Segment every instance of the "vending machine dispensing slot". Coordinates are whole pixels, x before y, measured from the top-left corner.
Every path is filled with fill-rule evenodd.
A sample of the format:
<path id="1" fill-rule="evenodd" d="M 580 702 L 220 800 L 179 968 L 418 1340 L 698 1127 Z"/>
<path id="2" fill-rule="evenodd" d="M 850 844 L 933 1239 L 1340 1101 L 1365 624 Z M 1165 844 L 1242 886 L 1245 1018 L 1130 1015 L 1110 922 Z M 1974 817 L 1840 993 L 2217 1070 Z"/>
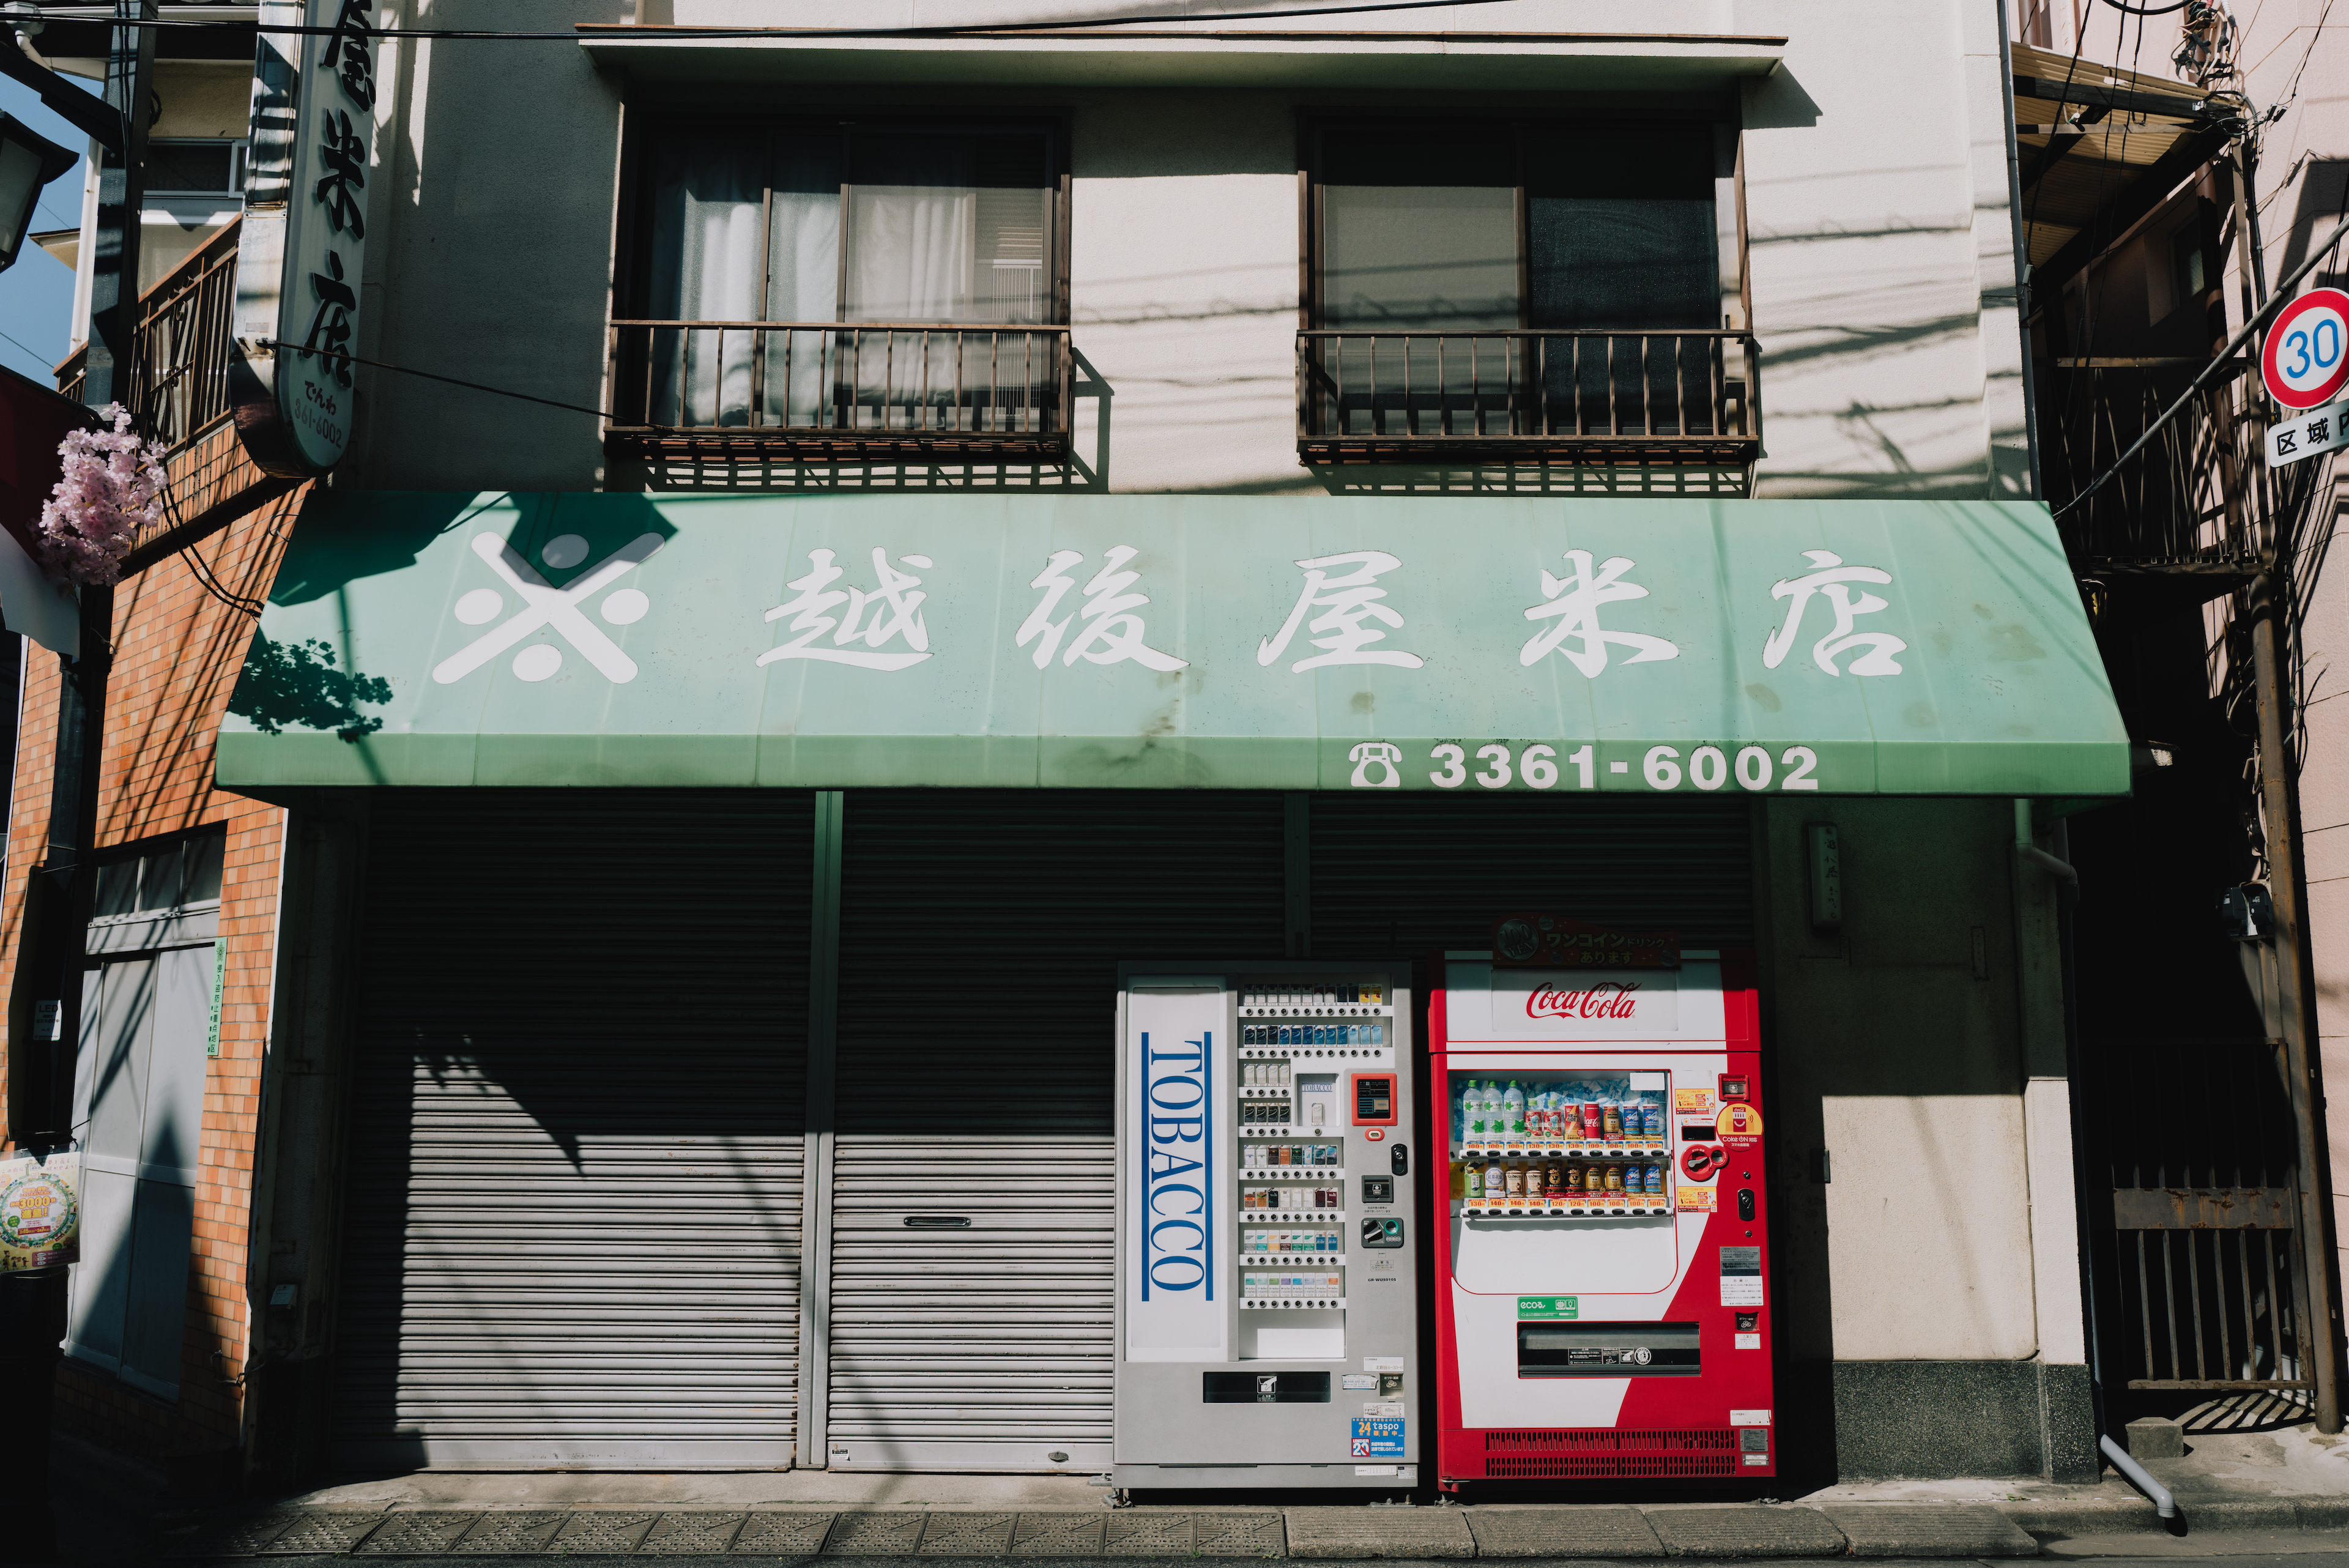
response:
<path id="1" fill-rule="evenodd" d="M 1697 1324 L 1560 1324 L 1523 1322 L 1518 1324 L 1518 1376 L 1523 1377 L 1631 1377 L 1697 1376 L 1702 1369 Z"/>
<path id="2" fill-rule="evenodd" d="M 1416 1290 L 1411 1161 L 1396 1133 L 1410 1118 L 1407 971 L 1384 967 L 1237 965 L 1206 970 L 1129 964 L 1122 971 L 1118 1104 L 1118 1311 L 1113 1474 L 1118 1486 L 1407 1486 L 1417 1481 Z"/>

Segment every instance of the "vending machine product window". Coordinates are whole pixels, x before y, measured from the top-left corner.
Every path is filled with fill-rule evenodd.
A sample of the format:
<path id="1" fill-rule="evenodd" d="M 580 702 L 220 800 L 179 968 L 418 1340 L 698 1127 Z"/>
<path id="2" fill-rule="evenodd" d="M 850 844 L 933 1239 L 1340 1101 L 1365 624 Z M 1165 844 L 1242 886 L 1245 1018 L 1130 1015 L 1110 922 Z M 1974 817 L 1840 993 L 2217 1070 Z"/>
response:
<path id="1" fill-rule="evenodd" d="M 1575 1070 L 1454 1071 L 1446 1074 L 1454 1154 L 1453 1195 L 1464 1219 L 1532 1218 L 1579 1220 L 1669 1216 L 1674 1200 L 1671 1175 L 1673 1150 L 1670 1072 L 1595 1064 Z"/>

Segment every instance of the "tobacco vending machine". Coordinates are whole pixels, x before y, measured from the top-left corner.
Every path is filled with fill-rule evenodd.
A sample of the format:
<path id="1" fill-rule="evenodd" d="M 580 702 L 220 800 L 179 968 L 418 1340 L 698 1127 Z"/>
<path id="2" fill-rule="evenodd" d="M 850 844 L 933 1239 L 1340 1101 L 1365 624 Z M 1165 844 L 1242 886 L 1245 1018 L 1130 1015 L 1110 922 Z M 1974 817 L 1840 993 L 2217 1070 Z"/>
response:
<path id="1" fill-rule="evenodd" d="M 1413 1187 L 1432 1171 L 1412 1147 L 1409 968 L 1332 965 L 1165 967 L 1130 963 L 1122 970 L 1119 1016 L 1116 1350 L 1112 1483 L 1120 1488 L 1412 1486 L 1418 1480 L 1420 1391 L 1415 1300 L 1420 1237 Z"/>
<path id="2" fill-rule="evenodd" d="M 1775 1475 L 1767 1228 L 1754 965 L 1750 954 L 1678 950 L 1677 939 L 1601 932 L 1557 917 L 1527 916 L 1500 922 L 1493 952 L 1447 952 L 1428 1001 L 1429 1141 L 1446 1145 L 1449 1181 L 1434 1238 L 1439 1484 L 1524 1479 L 1759 1477 Z"/>

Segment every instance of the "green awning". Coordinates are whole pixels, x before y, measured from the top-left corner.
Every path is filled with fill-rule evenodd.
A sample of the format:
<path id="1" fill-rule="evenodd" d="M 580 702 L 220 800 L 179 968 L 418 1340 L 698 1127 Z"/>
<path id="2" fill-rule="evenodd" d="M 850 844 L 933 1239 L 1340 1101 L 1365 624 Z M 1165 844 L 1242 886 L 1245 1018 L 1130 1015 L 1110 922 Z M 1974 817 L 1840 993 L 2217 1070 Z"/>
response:
<path id="1" fill-rule="evenodd" d="M 1529 498 L 1063 496 L 969 493 L 787 496 L 322 493 L 303 511 L 218 743 L 218 781 L 233 790 L 323 785 L 927 786 L 1682 790 L 2088 796 L 2127 794 L 2129 744 L 2047 510 L 2035 504 Z"/>

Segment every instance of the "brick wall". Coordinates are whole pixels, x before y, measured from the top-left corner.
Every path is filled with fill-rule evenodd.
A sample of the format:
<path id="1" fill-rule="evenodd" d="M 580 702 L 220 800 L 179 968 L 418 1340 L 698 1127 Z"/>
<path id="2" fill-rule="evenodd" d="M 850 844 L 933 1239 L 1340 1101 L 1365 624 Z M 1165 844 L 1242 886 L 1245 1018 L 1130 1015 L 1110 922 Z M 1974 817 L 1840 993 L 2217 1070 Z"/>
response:
<path id="1" fill-rule="evenodd" d="M 210 537 L 127 578 L 115 589 L 115 662 L 109 683 L 98 808 L 99 848 L 219 824 L 227 834 L 220 931 L 228 942 L 219 1055 L 210 1064 L 205 1094 L 179 1399 L 171 1406 L 69 1362 L 60 1369 L 58 1428 L 150 1459 L 171 1460 L 219 1454 L 237 1443 L 242 1422 L 240 1379 L 246 1360 L 248 1247 L 259 1089 L 273 957 L 283 811 L 212 787 L 214 742 L 255 623 L 305 489 L 274 501 Z M 60 675 L 57 656 L 30 646 L 4 884 L 0 884 L 0 994 L 13 985 L 29 877 L 46 850 Z"/>

